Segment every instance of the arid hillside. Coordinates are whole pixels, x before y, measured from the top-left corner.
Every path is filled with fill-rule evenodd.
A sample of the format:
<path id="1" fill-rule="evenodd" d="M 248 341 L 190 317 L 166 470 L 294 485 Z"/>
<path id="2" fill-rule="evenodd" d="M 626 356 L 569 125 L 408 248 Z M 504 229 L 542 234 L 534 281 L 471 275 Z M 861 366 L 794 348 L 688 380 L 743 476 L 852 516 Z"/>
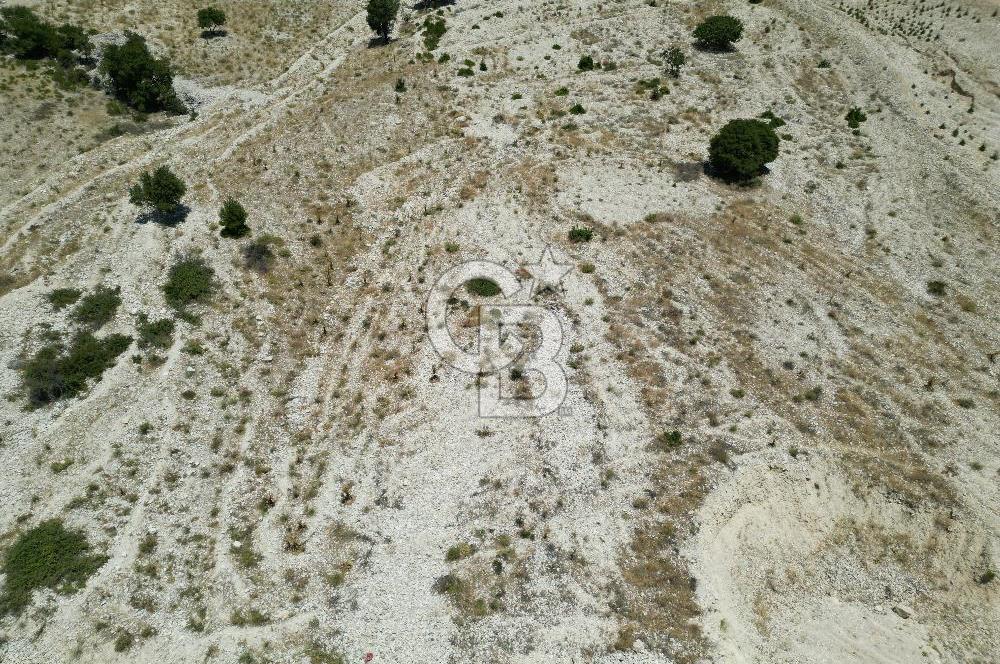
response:
<path id="1" fill-rule="evenodd" d="M 220 0 L 225 30 L 199 28 L 196 6 L 177 0 L 24 0 L 44 20 L 82 26 L 96 47 L 76 82 L 53 60 L 0 55 L 0 526 L 0 662 L 335 663 L 994 663 L 1000 658 L 1000 177 L 1000 20 L 995 2 L 899 0 L 637 1 L 403 3 L 389 42 L 374 39 L 361 1 Z M 137 109 L 108 92 L 107 54 L 127 43 L 129 31 L 172 67 L 179 113 Z M 778 142 L 777 159 L 738 181 L 709 162 L 711 139 L 735 119 L 757 119 Z M 726 50 L 695 43 L 694 28 L 715 14 L 739 18 L 743 35 Z M 552 364 L 569 385 L 559 408 L 539 415 L 529 405 L 557 385 L 532 364 L 555 336 Z M 174 185 L 151 177 L 164 166 L 183 184 L 182 203 L 167 213 L 148 204 Z M 500 275 L 443 288 L 441 278 L 473 260 Z M 496 385 L 520 416 L 483 416 Z M 508 366 L 500 361 L 517 339 L 528 349 Z"/>

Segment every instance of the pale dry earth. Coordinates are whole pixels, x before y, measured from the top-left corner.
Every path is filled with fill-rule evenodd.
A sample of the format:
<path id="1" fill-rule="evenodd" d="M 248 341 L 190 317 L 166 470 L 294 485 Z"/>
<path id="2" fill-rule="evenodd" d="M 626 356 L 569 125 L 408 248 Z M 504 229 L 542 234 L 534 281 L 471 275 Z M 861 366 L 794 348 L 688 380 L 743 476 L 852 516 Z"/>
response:
<path id="1" fill-rule="evenodd" d="M 1000 662 L 1000 581 L 979 582 L 1000 565 L 1000 366 L 998 239 L 1000 121 L 997 3 L 876 3 L 863 22 L 834 2 L 462 2 L 442 10 L 448 29 L 429 63 L 419 59 L 423 13 L 409 8 L 392 44 L 370 48 L 365 17 L 357 3 L 220 2 L 233 18 L 227 38 L 200 41 L 186 2 L 67 1 L 30 3 L 50 18 L 78 20 L 108 36 L 133 28 L 179 66 L 178 89 L 197 115 L 151 118 L 116 136 L 103 92 L 55 93 L 44 75 L 5 62 L 0 178 L 0 551 L 32 524 L 60 515 L 109 559 L 77 594 L 39 593 L 24 615 L 0 619 L 0 662 L 354 662 L 372 652 L 374 662 Z M 479 417 L 475 377 L 447 367 L 426 336 L 423 304 L 437 276 L 462 260 L 488 259 L 514 270 L 537 261 L 546 245 L 573 268 L 560 287 L 535 299 L 561 318 L 571 391 L 564 409 L 544 418 L 490 420 Z M 179 320 L 173 346 L 154 362 L 134 347 L 81 398 L 28 411 L 16 368 L 45 326 L 69 327 L 45 298 L 55 287 L 121 286 L 123 305 L 106 332 L 135 333 L 136 315 L 171 316 L 160 288 L 176 255 L 199 251 L 215 269 L 220 289 L 196 324 Z M 753 187 L 727 185 L 702 173 L 709 137 L 728 120 L 769 111 L 783 119 L 781 155 Z M 176 227 L 140 222 L 126 192 L 140 172 L 166 163 L 188 183 L 188 217 Z M 280 239 L 274 271 L 262 277 L 242 266 L 242 242 L 219 238 L 216 214 L 228 195 L 244 202 L 254 231 Z M 693 49 L 689 33 L 702 17 L 724 11 L 743 19 L 747 31 L 733 53 Z M 661 53 L 678 44 L 689 56 L 679 80 L 665 77 Z M 941 26 L 936 41 L 908 35 L 910 16 Z M 636 83 L 655 76 L 671 91 L 654 101 Z M 453 324 L 467 336 L 477 312 L 458 305 Z M 854 136 L 843 118 L 852 105 L 869 117 Z M 571 243 L 566 232 L 580 224 L 596 231 L 591 243 Z M 578 72 L 583 54 L 617 66 Z M 113 648 L 123 632 L 136 638 L 126 653 Z M 668 447 L 661 433 L 677 430 L 683 443 Z M 945 282 L 945 295 L 929 294 L 929 281 Z M 473 76 L 456 75 L 469 58 Z"/>

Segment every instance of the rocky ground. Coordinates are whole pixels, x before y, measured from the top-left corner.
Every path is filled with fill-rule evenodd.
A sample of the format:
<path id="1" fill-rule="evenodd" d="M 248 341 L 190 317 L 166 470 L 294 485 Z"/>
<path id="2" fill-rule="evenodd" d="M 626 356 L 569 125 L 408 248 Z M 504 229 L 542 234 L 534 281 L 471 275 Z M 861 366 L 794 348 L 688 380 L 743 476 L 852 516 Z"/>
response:
<path id="1" fill-rule="evenodd" d="M 313 662 L 567 662 L 996 662 L 1000 651 L 1000 518 L 1000 366 L 998 240 L 1000 117 L 995 3 L 882 2 L 463 2 L 442 9 L 447 30 L 428 59 L 422 25 L 435 11 L 408 7 L 390 45 L 373 45 L 360 3 L 220 3 L 233 17 L 227 37 L 202 41 L 185 2 L 29 2 L 52 20 L 78 20 L 108 36 L 132 28 L 180 68 L 176 88 L 195 114 L 134 120 L 110 114 L 101 91 L 59 92 L 45 76 L 8 59 L 0 70 L 0 368 L 0 552 L 26 529 L 54 516 L 82 532 L 107 561 L 75 594 L 38 591 L 26 612 L 0 618 L 0 662 Z M 488 259 L 524 277 L 547 245 L 571 270 L 559 285 L 532 298 L 560 319 L 570 392 L 563 409 L 542 418 L 481 418 L 475 377 L 450 367 L 428 340 L 424 304 L 436 278 L 461 261 Z M 47 333 L 74 325 L 46 299 L 54 288 L 121 287 L 122 306 L 102 332 L 135 335 L 139 315 L 175 317 L 160 290 L 177 255 L 204 256 L 219 283 L 212 301 L 177 319 L 172 345 L 160 352 L 133 347 L 79 398 L 29 410 L 18 369 Z M 783 120 L 781 152 L 767 175 L 748 187 L 727 184 L 704 174 L 708 140 L 727 120 L 770 112 Z M 187 183 L 187 218 L 177 225 L 143 222 L 127 191 L 141 173 L 166 163 Z M 244 241 L 219 237 L 218 209 L 232 195 L 248 208 L 253 235 L 275 248 L 274 268 L 264 275 L 244 266 Z M 694 49 L 690 31 L 703 17 L 720 12 L 740 17 L 747 28 L 733 53 Z M 473 295 L 459 292 L 452 323 L 466 339 L 482 311 Z M 689 60 L 677 79 L 666 76 L 662 53 L 679 45 Z M 844 119 L 854 105 L 868 113 L 856 134 Z M 590 242 L 569 241 L 574 226 L 593 230 Z M 580 72 L 583 54 L 604 66 Z M 669 89 L 656 100 L 643 80 Z"/>

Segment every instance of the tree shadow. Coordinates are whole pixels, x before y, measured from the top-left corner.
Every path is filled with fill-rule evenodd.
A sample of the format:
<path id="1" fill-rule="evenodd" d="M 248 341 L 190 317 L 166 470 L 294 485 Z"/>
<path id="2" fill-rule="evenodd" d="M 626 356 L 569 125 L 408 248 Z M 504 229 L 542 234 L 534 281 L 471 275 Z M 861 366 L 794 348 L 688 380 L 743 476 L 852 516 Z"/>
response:
<path id="1" fill-rule="evenodd" d="M 455 4 L 455 0 L 421 0 L 413 5 L 413 10 L 420 11 L 427 9 L 433 9 L 453 5 Z"/>
<path id="2" fill-rule="evenodd" d="M 210 40 L 220 38 L 228 36 L 228 31 L 220 28 L 221 29 L 211 29 L 202 31 L 200 35 L 201 39 Z"/>
<path id="3" fill-rule="evenodd" d="M 723 46 L 717 46 L 700 41 L 695 41 L 694 46 L 696 50 L 709 53 L 732 53 L 737 51 L 733 43 L 728 43 Z"/>
<path id="4" fill-rule="evenodd" d="M 174 227 L 185 221 L 191 210 L 187 205 L 181 204 L 176 209 L 171 212 L 163 212 L 155 210 L 143 212 L 136 218 L 136 223 L 142 225 L 149 223 L 154 223 L 163 226 L 170 227 Z"/>
<path id="5" fill-rule="evenodd" d="M 385 37 L 377 36 L 370 39 L 367 46 L 369 48 L 377 48 L 381 47 L 386 46 L 391 43 L 392 40 L 391 37 Z"/>
<path id="6" fill-rule="evenodd" d="M 760 178 L 770 173 L 770 169 L 766 166 L 762 166 L 758 172 L 751 177 L 747 178 L 728 172 L 718 170 L 712 165 L 710 161 L 706 160 L 702 165 L 703 172 L 710 177 L 718 179 L 732 185 L 748 188 L 760 186 L 761 182 Z"/>

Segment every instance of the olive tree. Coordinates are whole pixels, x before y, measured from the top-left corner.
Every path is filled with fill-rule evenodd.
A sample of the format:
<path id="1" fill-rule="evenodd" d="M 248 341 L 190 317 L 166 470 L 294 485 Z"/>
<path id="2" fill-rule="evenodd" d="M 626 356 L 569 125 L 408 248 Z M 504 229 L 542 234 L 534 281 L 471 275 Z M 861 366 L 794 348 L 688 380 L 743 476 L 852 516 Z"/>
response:
<path id="1" fill-rule="evenodd" d="M 731 181 L 743 181 L 751 179 L 766 172 L 765 165 L 778 157 L 780 139 L 767 122 L 754 119 L 737 119 L 729 122 L 710 140 L 709 151 L 710 164 L 715 175 Z"/>
<path id="2" fill-rule="evenodd" d="M 367 22 L 369 27 L 384 41 L 388 41 L 398 14 L 399 8 L 399 0 L 369 0 L 367 7 Z"/>

